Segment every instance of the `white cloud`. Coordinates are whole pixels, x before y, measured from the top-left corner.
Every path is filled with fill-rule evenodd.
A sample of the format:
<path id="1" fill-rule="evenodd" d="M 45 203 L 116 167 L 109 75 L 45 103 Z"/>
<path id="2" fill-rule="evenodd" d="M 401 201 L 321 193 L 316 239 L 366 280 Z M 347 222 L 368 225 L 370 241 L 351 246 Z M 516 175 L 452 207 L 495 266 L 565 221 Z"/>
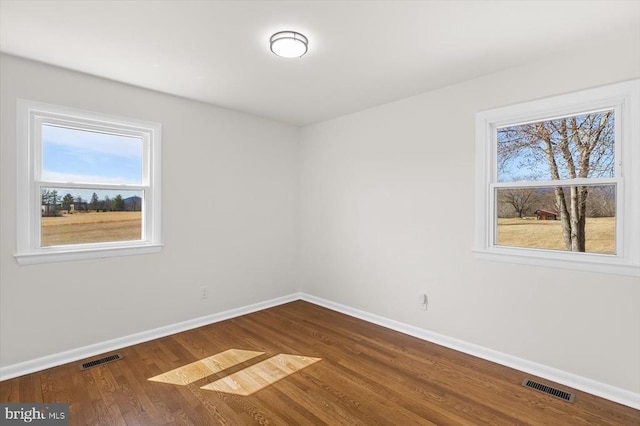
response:
<path id="1" fill-rule="evenodd" d="M 79 153 L 85 153 L 91 155 L 99 154 L 113 156 L 128 158 L 141 158 L 142 148 L 142 141 L 138 138 L 102 133 L 45 125 L 43 128 L 43 141 L 47 144 L 54 144 L 69 147 Z"/>

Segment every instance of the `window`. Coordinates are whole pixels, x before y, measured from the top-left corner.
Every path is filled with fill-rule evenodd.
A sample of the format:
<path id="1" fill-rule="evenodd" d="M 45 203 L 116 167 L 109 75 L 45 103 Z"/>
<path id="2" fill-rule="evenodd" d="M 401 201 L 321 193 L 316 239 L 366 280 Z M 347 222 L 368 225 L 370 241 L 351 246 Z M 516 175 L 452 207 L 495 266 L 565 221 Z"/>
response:
<path id="1" fill-rule="evenodd" d="M 640 114 L 640 80 L 618 84 L 481 112 L 476 116 L 476 220 L 475 251 L 481 258 L 636 276 L 640 275 L 640 132 L 637 118 Z"/>
<path id="2" fill-rule="evenodd" d="M 23 100 L 18 100 L 18 142 L 17 246 L 16 258 L 19 264 L 27 264 L 155 252 L 161 249 L 160 206 L 160 125 Z"/>

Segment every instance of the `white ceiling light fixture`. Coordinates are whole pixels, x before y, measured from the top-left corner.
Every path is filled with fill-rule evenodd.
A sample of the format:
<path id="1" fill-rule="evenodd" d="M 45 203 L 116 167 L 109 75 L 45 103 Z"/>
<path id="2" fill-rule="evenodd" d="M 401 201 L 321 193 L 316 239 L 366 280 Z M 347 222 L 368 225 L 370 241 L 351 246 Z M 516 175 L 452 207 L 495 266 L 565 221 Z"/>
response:
<path id="1" fill-rule="evenodd" d="M 291 31 L 281 31 L 272 35 L 270 39 L 270 49 L 275 55 L 286 58 L 296 58 L 301 57 L 307 53 L 308 47 L 308 39 L 303 35 L 297 32 Z"/>

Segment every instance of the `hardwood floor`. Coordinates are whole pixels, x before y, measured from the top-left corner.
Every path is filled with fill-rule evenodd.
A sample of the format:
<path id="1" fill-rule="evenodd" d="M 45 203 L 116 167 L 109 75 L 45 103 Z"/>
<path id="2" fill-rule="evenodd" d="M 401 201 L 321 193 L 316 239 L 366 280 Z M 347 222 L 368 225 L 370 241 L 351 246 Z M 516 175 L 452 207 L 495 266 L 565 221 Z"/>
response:
<path id="1" fill-rule="evenodd" d="M 81 371 L 77 362 L 0 383 L 0 402 L 69 402 L 71 425 L 210 425 L 281 424 L 304 425 L 328 424 L 391 425 L 431 424 L 448 425 L 517 425 L 640 425 L 640 411 L 558 385 L 560 389 L 576 393 L 576 402 L 571 404 L 522 387 L 520 383 L 527 377 L 555 385 L 545 380 L 445 348 L 302 301 L 297 301 L 276 307 L 120 350 L 122 360 Z M 248 396 L 232 393 L 236 388 Z"/>

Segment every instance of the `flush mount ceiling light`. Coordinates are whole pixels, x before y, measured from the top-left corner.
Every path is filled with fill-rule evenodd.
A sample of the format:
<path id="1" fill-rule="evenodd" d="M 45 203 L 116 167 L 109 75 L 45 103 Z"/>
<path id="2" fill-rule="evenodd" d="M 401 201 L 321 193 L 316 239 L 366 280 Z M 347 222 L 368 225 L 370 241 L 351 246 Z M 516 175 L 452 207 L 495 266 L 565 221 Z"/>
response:
<path id="1" fill-rule="evenodd" d="M 297 58 L 302 56 L 307 53 L 308 47 L 308 39 L 302 34 L 292 31 L 281 31 L 272 35 L 270 39 L 270 46 L 271 50 L 275 55 L 286 58 Z"/>

